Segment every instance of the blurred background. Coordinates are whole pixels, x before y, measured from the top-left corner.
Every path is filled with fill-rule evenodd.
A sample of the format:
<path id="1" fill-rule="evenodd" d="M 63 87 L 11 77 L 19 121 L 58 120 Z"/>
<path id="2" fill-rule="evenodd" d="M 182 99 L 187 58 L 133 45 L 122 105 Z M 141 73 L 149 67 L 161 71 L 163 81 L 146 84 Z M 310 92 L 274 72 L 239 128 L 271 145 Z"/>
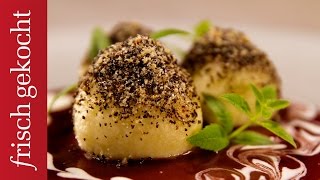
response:
<path id="1" fill-rule="evenodd" d="M 79 67 L 89 45 L 91 32 L 94 27 L 100 26 L 107 30 L 120 21 L 128 21 L 132 20 L 140 22 L 154 29 L 173 27 L 186 29 L 190 29 L 201 20 L 206 19 L 210 20 L 216 25 L 235 28 L 244 31 L 254 43 L 268 54 L 276 66 L 282 78 L 285 97 L 293 100 L 320 104 L 320 0 L 284 0 L 280 1 L 276 0 L 263 1 L 247 0 L 238 1 L 224 0 L 192 0 L 188 1 L 160 0 L 156 1 L 148 0 L 114 0 L 110 1 L 106 0 L 48 0 L 48 89 L 54 89 L 64 87 L 77 81 L 78 77 Z"/>

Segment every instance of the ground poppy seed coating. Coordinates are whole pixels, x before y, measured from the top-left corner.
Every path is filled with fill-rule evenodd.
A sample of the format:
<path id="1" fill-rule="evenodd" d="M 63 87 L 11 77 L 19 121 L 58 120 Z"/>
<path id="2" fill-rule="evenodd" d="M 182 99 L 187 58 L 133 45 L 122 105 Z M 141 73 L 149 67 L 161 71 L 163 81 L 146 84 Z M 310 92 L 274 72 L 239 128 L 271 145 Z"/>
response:
<path id="1" fill-rule="evenodd" d="M 191 135 L 199 131 L 202 126 L 202 117 L 199 98 L 195 90 L 190 74 L 184 69 L 178 66 L 176 60 L 169 50 L 165 48 L 162 44 L 145 36 L 138 35 L 123 42 L 117 43 L 102 51 L 99 54 L 95 59 L 95 63 L 89 67 L 88 71 L 80 83 L 75 102 L 73 115 L 74 119 L 74 130 L 80 147 L 88 153 L 101 157 L 102 155 L 109 159 L 121 159 L 125 158 L 134 159 L 145 158 L 149 157 L 156 158 L 162 158 L 174 156 L 181 154 L 189 150 L 192 146 L 185 140 Z M 105 123 L 108 126 L 100 126 Z M 86 137 L 86 141 L 81 140 Z M 85 119 L 81 118 L 85 115 Z M 92 137 L 99 137 L 98 139 Z"/>
<path id="2" fill-rule="evenodd" d="M 262 87 L 266 85 L 274 85 L 280 93 L 280 79 L 274 66 L 265 53 L 252 44 L 246 36 L 242 32 L 231 29 L 227 29 L 218 27 L 213 27 L 206 34 L 195 41 L 191 49 L 187 54 L 182 66 L 188 70 L 192 76 L 197 90 L 200 95 L 204 93 L 210 94 L 214 96 L 218 96 L 227 93 L 236 93 L 241 95 L 248 101 L 252 108 L 255 103 L 255 98 L 249 87 L 250 83 L 254 84 L 259 87 Z M 231 111 L 237 125 L 243 124 L 247 120 L 246 116 L 231 106 L 227 107 Z M 205 120 L 209 122 L 215 121 L 214 116 L 208 109 L 202 100 L 202 107 Z"/>
<path id="3" fill-rule="evenodd" d="M 110 33 L 106 33 L 106 34 L 109 38 L 111 42 L 109 43 L 113 44 L 115 43 L 124 41 L 131 37 L 137 36 L 138 34 L 147 36 L 151 34 L 152 32 L 152 30 L 148 28 L 137 22 L 122 22 L 117 24 L 112 28 L 112 29 Z M 84 75 L 88 69 L 89 65 L 93 63 L 94 60 L 88 56 L 90 55 L 88 54 L 87 54 L 81 64 L 80 71 L 80 76 Z"/>

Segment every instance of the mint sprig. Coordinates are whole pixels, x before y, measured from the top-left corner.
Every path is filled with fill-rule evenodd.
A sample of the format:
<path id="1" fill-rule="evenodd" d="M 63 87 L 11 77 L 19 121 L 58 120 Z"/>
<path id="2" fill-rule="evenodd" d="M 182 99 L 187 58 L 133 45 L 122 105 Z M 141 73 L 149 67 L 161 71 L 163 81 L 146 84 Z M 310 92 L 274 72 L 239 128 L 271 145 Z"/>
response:
<path id="1" fill-rule="evenodd" d="M 201 21 L 197 24 L 196 25 L 194 28 L 194 36 L 195 38 L 200 37 L 207 33 L 212 27 L 212 25 L 210 21 L 208 20 L 203 20 Z"/>
<path id="2" fill-rule="evenodd" d="M 75 84 L 73 84 L 63 89 L 56 94 L 55 95 L 52 99 L 48 107 L 47 111 L 48 115 L 52 110 L 53 105 L 54 105 L 59 98 L 63 96 L 76 90 L 76 89 L 78 85 L 76 82 Z"/>
<path id="3" fill-rule="evenodd" d="M 226 131 L 218 124 L 212 124 L 207 126 L 197 134 L 188 138 L 188 141 L 192 144 L 206 150 L 209 150 L 218 151 L 223 149 L 229 145 L 229 140 Z"/>
<path id="4" fill-rule="evenodd" d="M 251 111 L 249 106 L 247 102 L 244 98 L 237 94 L 231 93 L 230 94 L 226 94 L 221 97 L 224 99 L 241 111 L 242 111 L 249 116 L 250 116 L 250 111 Z"/>
<path id="5" fill-rule="evenodd" d="M 203 20 L 196 24 L 195 26 L 193 30 L 193 31 L 190 32 L 183 30 L 175 28 L 171 28 L 163 29 L 156 31 L 150 34 L 150 37 L 154 39 L 159 39 L 167 36 L 174 35 L 186 35 L 190 37 L 193 37 L 194 39 L 202 36 L 208 32 L 212 27 L 212 23 L 208 20 Z"/>
<path id="6" fill-rule="evenodd" d="M 159 39 L 167 36 L 174 35 L 187 35 L 190 33 L 188 32 L 183 30 L 172 28 L 167 28 L 169 29 L 164 29 L 156 31 L 152 33 L 151 33 L 150 37 L 153 39 Z"/>
<path id="7" fill-rule="evenodd" d="M 255 108 L 251 108 L 250 107 L 248 102 L 240 95 L 233 93 L 225 94 L 218 98 L 205 94 L 204 97 L 206 104 L 216 117 L 218 123 L 210 124 L 198 133 L 188 138 L 188 141 L 193 145 L 207 150 L 218 151 L 223 149 L 231 143 L 250 145 L 258 145 L 271 144 L 272 142 L 268 136 L 246 129 L 251 126 L 260 126 L 268 130 L 293 146 L 296 147 L 293 137 L 285 131 L 278 122 L 271 120 L 272 115 L 277 111 L 285 108 L 289 106 L 289 102 L 282 99 L 277 99 L 277 94 L 275 86 L 269 86 L 259 89 L 255 85 L 250 85 L 252 91 L 256 98 Z M 246 114 L 248 117 L 248 121 L 238 128 L 234 129 L 231 116 L 224 105 L 221 101 L 222 99 L 227 103 L 231 104 L 239 110 Z M 255 109 L 255 111 L 251 110 Z"/>
<path id="8" fill-rule="evenodd" d="M 155 31 L 150 34 L 150 38 L 157 40 L 168 36 L 175 35 L 181 37 L 182 40 L 187 40 L 187 42 L 193 41 L 198 38 L 204 36 L 212 27 L 212 25 L 210 21 L 208 20 L 202 20 L 194 26 L 193 30 L 189 31 L 179 29 L 175 28 L 170 28 L 162 29 Z M 174 46 L 176 47 L 171 46 L 171 50 L 182 59 L 185 57 L 186 53 L 185 49 L 178 46 Z M 167 43 L 166 43 L 167 45 L 169 44 Z"/>
<path id="9" fill-rule="evenodd" d="M 277 93 L 274 86 L 270 85 L 266 86 L 261 89 L 261 93 L 262 93 L 265 99 L 267 99 L 272 100 L 277 98 Z"/>
<path id="10" fill-rule="evenodd" d="M 286 141 L 288 142 L 296 148 L 296 145 L 292 136 L 285 131 L 278 122 L 273 121 L 269 120 L 266 120 L 258 122 L 259 125 L 270 131 L 274 134 Z"/>
<path id="11" fill-rule="evenodd" d="M 216 98 L 207 94 L 204 94 L 204 98 L 206 99 L 206 103 L 207 105 L 214 114 L 216 117 L 218 122 L 216 123 L 218 124 L 227 132 L 225 133 L 229 133 L 232 131 L 233 127 L 233 122 L 230 114 L 226 109 L 222 102 L 218 101 L 220 100 Z"/>
<path id="12" fill-rule="evenodd" d="M 197 38 L 202 36 L 208 32 L 211 29 L 212 25 L 210 21 L 208 20 L 203 20 L 196 24 L 193 30 L 194 31 L 190 33 L 190 32 L 184 30 L 173 28 L 169 28 L 156 31 L 152 33 L 151 33 L 150 37 L 154 39 L 158 39 L 171 35 L 188 35 L 194 38 Z"/>
<path id="13" fill-rule="evenodd" d="M 271 139 L 267 136 L 257 132 L 249 130 L 245 130 L 238 134 L 232 141 L 237 144 L 252 145 L 262 145 L 271 144 L 273 143 Z"/>
<path id="14" fill-rule="evenodd" d="M 91 39 L 91 44 L 89 52 L 89 60 L 93 60 L 96 55 L 97 55 L 100 50 L 107 48 L 111 44 L 110 41 L 109 37 L 107 35 L 104 30 L 98 27 L 93 30 L 93 31 Z"/>

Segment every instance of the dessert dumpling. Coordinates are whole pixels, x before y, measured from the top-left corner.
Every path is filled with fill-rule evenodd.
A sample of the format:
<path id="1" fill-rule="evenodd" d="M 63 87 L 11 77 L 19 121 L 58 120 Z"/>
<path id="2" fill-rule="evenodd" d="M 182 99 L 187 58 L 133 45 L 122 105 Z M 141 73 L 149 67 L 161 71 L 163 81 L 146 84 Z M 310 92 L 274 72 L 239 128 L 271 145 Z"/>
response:
<path id="1" fill-rule="evenodd" d="M 133 37 L 139 34 L 141 35 L 148 36 L 152 33 L 152 30 L 149 28 L 137 22 L 131 21 L 133 22 L 128 21 L 130 22 L 121 22 L 117 24 L 114 26 L 109 34 L 110 39 L 112 44 L 117 42 L 121 42 L 131 37 Z"/>
<path id="2" fill-rule="evenodd" d="M 113 44 L 119 42 L 125 41 L 127 39 L 131 37 L 137 36 L 138 34 L 147 36 L 151 34 L 152 30 L 145 26 L 137 22 L 133 22 L 127 21 L 129 22 L 121 22 L 117 24 L 111 29 L 110 33 L 102 32 L 101 33 L 101 29 L 96 29 L 93 34 L 91 45 L 95 52 L 94 56 L 97 54 L 100 48 L 96 47 L 98 43 L 101 47 L 101 44 Z M 94 59 L 90 51 L 85 57 L 81 64 L 80 71 L 80 76 L 81 76 L 87 72 L 89 65 L 93 63 Z M 95 36 L 95 35 L 100 34 L 99 37 L 98 41 Z M 103 36 L 105 36 L 105 40 L 103 40 Z"/>
<path id="3" fill-rule="evenodd" d="M 182 65 L 184 67 L 190 72 L 195 83 L 196 89 L 200 96 L 205 93 L 215 96 L 219 96 L 226 93 L 231 93 L 233 92 L 242 95 L 245 99 L 249 101 L 249 106 L 254 107 L 255 101 L 255 97 L 250 88 L 249 83 L 254 84 L 258 87 L 262 87 L 268 85 L 274 85 L 280 92 L 280 80 L 274 65 L 269 59 L 265 53 L 252 44 L 248 38 L 241 32 L 232 29 L 228 29 L 217 27 L 212 27 L 206 34 L 195 41 L 190 51 L 188 52 Z M 230 110 L 236 125 L 241 125 L 247 120 L 247 116 L 230 105 L 226 106 Z M 202 98 L 204 120 L 210 123 L 215 121 L 214 116 L 207 108 Z"/>
<path id="4" fill-rule="evenodd" d="M 117 43 L 100 52 L 80 83 L 73 108 L 74 130 L 78 143 L 81 149 L 94 156 L 114 159 L 166 158 L 179 155 L 193 148 L 185 139 L 198 132 L 202 127 L 202 113 L 200 107 L 200 99 L 195 90 L 190 74 L 184 69 L 178 66 L 176 60 L 169 50 L 160 43 L 145 36 L 138 35 L 123 42 Z"/>

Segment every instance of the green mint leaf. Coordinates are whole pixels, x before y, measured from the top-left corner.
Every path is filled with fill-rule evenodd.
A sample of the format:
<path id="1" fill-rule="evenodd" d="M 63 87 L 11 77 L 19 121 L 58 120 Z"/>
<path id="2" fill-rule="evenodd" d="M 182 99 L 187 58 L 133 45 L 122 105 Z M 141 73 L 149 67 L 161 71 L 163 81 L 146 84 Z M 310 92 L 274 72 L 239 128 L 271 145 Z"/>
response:
<path id="1" fill-rule="evenodd" d="M 277 100 L 277 95 L 274 86 L 268 86 L 261 89 L 260 90 L 253 85 L 251 85 L 252 90 L 256 97 L 255 112 L 251 112 L 248 102 L 242 97 L 240 95 L 233 93 L 222 95 L 221 98 L 225 100 L 247 115 L 249 116 L 249 121 L 237 128 L 232 132 L 231 116 L 224 106 L 224 104 L 214 97 L 206 94 L 203 95 L 207 106 L 217 117 L 219 123 L 209 125 L 197 134 L 190 137 L 188 140 L 191 144 L 207 150 L 218 151 L 228 146 L 230 140 L 236 143 L 241 144 L 256 145 L 271 144 L 272 142 L 269 137 L 254 131 L 248 131 L 247 128 L 254 124 L 259 125 L 265 128 L 289 143 L 293 146 L 296 147 L 294 140 L 281 126 L 279 123 L 269 120 L 276 110 L 286 108 L 289 104 L 289 102 L 285 100 Z"/>
<path id="2" fill-rule="evenodd" d="M 258 114 L 261 113 L 261 108 L 262 110 L 261 105 L 261 103 L 257 100 L 256 99 L 255 110 L 256 112 L 254 113 Z"/>
<path id="3" fill-rule="evenodd" d="M 264 107 L 261 109 L 262 117 L 265 119 L 271 119 L 272 115 L 273 117 L 274 110 L 270 108 L 266 107 Z"/>
<path id="4" fill-rule="evenodd" d="M 223 103 L 221 102 L 216 98 L 207 94 L 204 94 L 204 98 L 206 103 L 208 107 L 214 114 L 217 117 L 218 123 L 219 124 L 225 129 L 226 133 L 230 133 L 232 131 L 233 127 L 233 121 L 232 121 L 230 113 L 227 110 Z"/>
<path id="5" fill-rule="evenodd" d="M 250 84 L 250 86 L 256 98 L 259 102 L 264 102 L 264 97 L 262 93 L 257 89 L 257 87 L 252 84 Z"/>
<path id="6" fill-rule="evenodd" d="M 265 121 L 260 121 L 257 123 L 266 129 L 270 131 L 276 135 L 289 143 L 296 148 L 297 147 L 294 141 L 294 140 L 291 135 L 286 132 L 281 126 L 280 124 L 274 121 L 268 120 L 263 120 Z"/>
<path id="7" fill-rule="evenodd" d="M 235 137 L 232 141 L 237 144 L 252 145 L 264 145 L 271 144 L 273 143 L 268 136 L 264 135 L 254 131 L 247 130 L 240 133 L 236 136 Z"/>
<path id="8" fill-rule="evenodd" d="M 198 133 L 192 136 L 187 139 L 192 145 L 199 147 L 202 149 L 214 151 L 216 151 L 216 152 L 221 150 L 228 146 L 229 142 L 229 140 L 224 130 L 220 125 L 216 124 L 210 124 L 212 125 L 208 125 L 202 130 Z"/>
<path id="9" fill-rule="evenodd" d="M 268 106 L 273 109 L 276 110 L 284 109 L 285 108 L 289 106 L 290 104 L 288 101 L 280 99 L 281 100 L 270 100 L 272 101 L 268 102 Z"/>
<path id="10" fill-rule="evenodd" d="M 101 50 L 107 48 L 110 44 L 110 40 L 109 38 L 103 30 L 103 29 L 96 27 L 98 28 L 95 28 L 92 34 L 91 45 L 91 47 L 89 53 L 89 59 L 94 59 L 94 57 L 98 54 L 99 50 Z"/>
<path id="11" fill-rule="evenodd" d="M 52 109 L 53 106 L 58 99 L 63 96 L 73 91 L 77 88 L 77 84 L 72 84 L 74 85 L 71 85 L 62 90 L 56 94 L 55 95 L 52 99 L 48 107 L 48 113 L 50 113 Z"/>
<path id="12" fill-rule="evenodd" d="M 232 94 L 226 94 L 221 97 L 226 100 L 234 106 L 245 113 L 249 116 L 250 116 L 250 108 L 248 104 L 244 98 L 237 94 L 236 94 L 230 93 Z"/>
<path id="13" fill-rule="evenodd" d="M 275 86 L 271 85 L 270 85 L 263 87 L 261 90 L 261 92 L 266 100 L 271 99 L 275 99 L 277 98 L 277 94 Z"/>
<path id="14" fill-rule="evenodd" d="M 204 20 L 200 22 L 195 26 L 194 30 L 195 34 L 195 37 L 200 37 L 207 33 L 210 29 L 212 26 L 211 22 L 207 20 Z"/>
<path id="15" fill-rule="evenodd" d="M 183 30 L 170 28 L 169 29 L 165 29 L 154 32 L 149 36 L 153 39 L 159 39 L 163 37 L 165 37 L 171 35 L 187 35 L 190 33 L 188 32 Z"/>

